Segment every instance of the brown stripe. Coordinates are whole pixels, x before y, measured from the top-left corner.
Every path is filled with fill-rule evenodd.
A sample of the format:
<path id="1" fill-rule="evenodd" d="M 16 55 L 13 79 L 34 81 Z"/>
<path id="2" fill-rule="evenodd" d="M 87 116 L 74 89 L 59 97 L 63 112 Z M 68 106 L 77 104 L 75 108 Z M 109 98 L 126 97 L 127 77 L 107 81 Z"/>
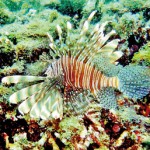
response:
<path id="1" fill-rule="evenodd" d="M 76 59 L 73 58 L 72 61 L 73 59 L 72 67 L 71 80 L 71 81 L 73 84 L 74 86 L 75 84 L 75 76 L 76 64 Z"/>
<path id="2" fill-rule="evenodd" d="M 82 83 L 83 88 L 86 89 L 86 84 L 87 86 L 86 79 L 87 81 L 88 68 L 87 64 L 85 64 L 84 70 L 84 74 L 83 78 Z"/>
<path id="3" fill-rule="evenodd" d="M 65 67 L 64 57 L 66 56 L 62 56 L 61 61 L 61 63 L 64 75 L 64 80 L 66 80 L 66 71 L 65 69 L 66 65 Z M 64 81 L 65 85 L 67 84 L 66 81 Z"/>
<path id="4" fill-rule="evenodd" d="M 89 85 L 91 90 L 92 90 L 92 86 L 94 73 L 95 67 L 93 67 L 91 72 L 90 79 L 90 85 Z"/>
<path id="5" fill-rule="evenodd" d="M 100 91 L 101 87 L 101 82 L 102 74 L 99 70 L 98 82 L 98 88 Z"/>
<path id="6" fill-rule="evenodd" d="M 97 76 L 98 72 L 96 68 L 94 72 L 94 76 L 93 83 L 94 81 L 93 85 L 93 89 L 96 90 L 97 90 L 96 83 L 97 79 L 98 80 Z"/>
<path id="7" fill-rule="evenodd" d="M 106 87 L 110 86 L 109 85 L 109 78 L 107 76 L 107 82 Z"/>
<path id="8" fill-rule="evenodd" d="M 79 74 L 78 69 L 79 71 L 79 65 L 80 65 L 78 61 L 74 62 L 76 63 L 75 76 L 75 85 L 74 83 L 75 87 L 78 87 L 78 80 Z"/>
<path id="9" fill-rule="evenodd" d="M 86 89 L 90 89 L 90 78 L 92 67 L 89 65 L 85 65 L 87 66 L 87 70 L 85 70 L 87 73 L 85 77 L 86 77 L 85 80 L 85 85 Z"/>
<path id="10" fill-rule="evenodd" d="M 84 63 L 80 65 L 82 65 L 80 76 L 79 79 L 79 84 L 82 89 L 83 87 L 83 83 L 82 85 L 84 74 L 85 64 Z"/>
<path id="11" fill-rule="evenodd" d="M 70 57 L 66 57 L 68 64 L 67 63 L 68 67 L 68 80 L 71 84 L 71 61 Z"/>

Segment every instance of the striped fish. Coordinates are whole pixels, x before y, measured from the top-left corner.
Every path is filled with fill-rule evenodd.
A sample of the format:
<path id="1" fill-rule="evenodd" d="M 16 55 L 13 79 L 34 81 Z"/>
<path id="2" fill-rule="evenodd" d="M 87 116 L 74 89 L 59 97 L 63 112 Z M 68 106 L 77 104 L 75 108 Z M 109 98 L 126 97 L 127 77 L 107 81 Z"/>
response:
<path id="1" fill-rule="evenodd" d="M 19 109 L 20 113 L 25 114 L 30 112 L 30 116 L 35 118 L 39 118 L 46 119 L 51 117 L 56 118 L 62 118 L 63 114 L 63 103 L 67 108 L 71 107 L 71 111 L 77 111 L 81 110 L 88 105 L 95 99 L 104 98 L 107 97 L 106 100 L 110 100 L 110 103 L 113 103 L 111 94 L 109 96 L 109 90 L 106 90 L 108 96 L 103 96 L 99 93 L 101 89 L 106 88 L 116 88 L 120 90 L 124 94 L 130 98 L 141 98 L 147 94 L 150 90 L 150 73 L 149 69 L 137 66 L 137 67 L 128 66 L 122 69 L 117 76 L 112 77 L 108 77 L 104 74 L 92 63 L 96 56 L 100 54 L 107 56 L 110 64 L 115 64 L 118 59 L 122 56 L 122 52 L 115 50 L 118 44 L 119 39 L 110 40 L 110 37 L 115 34 L 115 31 L 113 30 L 106 34 L 104 34 L 105 26 L 109 23 L 107 22 L 101 24 L 97 23 L 92 31 L 93 32 L 89 32 L 89 26 L 92 19 L 96 12 L 97 11 L 93 11 L 85 22 L 82 26 L 81 31 L 76 38 L 73 38 L 72 27 L 71 23 L 67 21 L 67 33 L 65 39 L 62 35 L 63 31 L 59 25 L 56 26 L 59 38 L 59 42 L 55 42 L 51 35 L 47 34 L 50 40 L 51 56 L 54 56 L 54 61 L 50 64 L 45 73 L 48 76 L 44 77 L 32 76 L 10 76 L 2 78 L 2 82 L 8 84 L 13 83 L 26 82 L 30 82 L 34 84 L 32 85 L 14 93 L 14 94 L 10 96 L 9 101 L 12 103 L 17 103 L 23 100 L 25 101 L 20 104 Z M 135 77 L 138 73 L 140 79 Z M 55 56 L 59 57 L 59 59 L 55 59 Z M 90 94 L 84 91 L 90 91 Z M 62 92 L 62 88 L 64 88 L 64 92 Z"/>
<path id="2" fill-rule="evenodd" d="M 71 87 L 74 89 L 81 89 L 90 90 L 94 95 L 94 93 L 96 94 L 101 88 L 106 87 L 111 87 L 118 88 L 118 78 L 116 77 L 107 77 L 93 66 L 87 63 L 85 63 L 82 61 L 80 61 L 73 57 L 70 57 L 66 55 L 67 56 L 63 56 L 59 59 L 50 65 L 46 72 L 47 76 L 52 77 L 58 76 L 59 74 L 63 74 L 64 76 L 64 80 L 65 88 L 69 88 Z"/>

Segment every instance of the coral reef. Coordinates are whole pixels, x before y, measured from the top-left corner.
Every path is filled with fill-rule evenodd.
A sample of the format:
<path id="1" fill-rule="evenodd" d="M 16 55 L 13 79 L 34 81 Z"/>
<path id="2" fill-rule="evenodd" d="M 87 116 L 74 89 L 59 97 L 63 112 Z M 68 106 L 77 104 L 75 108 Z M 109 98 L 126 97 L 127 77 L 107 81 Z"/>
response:
<path id="1" fill-rule="evenodd" d="M 137 65 L 150 67 L 150 10 L 149 8 L 150 4 L 149 0 L 135 0 L 133 1 L 121 0 L 39 0 L 35 1 L 31 0 L 0 0 L 0 79 L 5 76 L 14 75 L 31 75 L 38 76 L 43 75 L 50 61 L 59 57 L 59 51 L 56 55 L 52 50 L 49 53 L 49 43 L 48 32 L 53 38 L 55 44 L 59 44 L 60 40 L 58 34 L 57 25 L 59 24 L 62 29 L 62 39 L 64 40 L 68 30 L 66 25 L 67 21 L 71 21 L 74 27 L 69 37 L 72 41 L 76 41 L 79 29 L 85 20 L 93 10 L 97 11 L 91 25 L 88 29 L 87 34 L 83 40 L 87 40 L 88 35 L 92 32 L 92 27 L 100 21 L 100 24 L 108 20 L 109 24 L 105 32 L 108 33 L 112 28 L 116 30 L 117 35 L 112 36 L 111 40 L 116 38 L 120 39 L 118 47 L 115 49 L 122 51 L 123 55 L 118 61 L 110 65 L 108 58 L 104 55 L 97 55 L 97 58 L 92 62 L 100 70 L 109 77 L 116 76 L 125 65 L 133 66 Z M 17 110 L 18 105 L 14 104 L 10 105 L 8 101 L 10 95 L 19 89 L 30 85 L 31 84 L 5 85 L 0 84 L 0 149 L 16 149 L 20 150 L 25 149 L 48 149 L 61 150 L 80 149 L 85 150 L 89 149 L 94 150 L 107 150 L 112 149 L 119 150 L 128 149 L 126 150 L 150 149 L 150 137 L 149 133 L 150 119 L 150 94 L 136 100 L 123 96 L 118 90 L 109 89 L 100 91 L 99 96 L 100 100 L 98 105 L 94 102 L 81 113 L 77 114 L 71 114 L 71 110 L 64 108 L 64 115 L 62 119 L 57 119 L 43 120 L 30 118 L 29 114 L 23 115 Z M 86 106 L 87 102 L 82 96 L 78 95 L 78 100 L 84 100 Z M 135 72 L 134 77 L 141 81 L 141 78 Z M 74 48 L 77 43 L 73 42 L 69 46 Z M 66 45 L 59 47 L 61 52 Z M 89 100 L 93 98 L 88 95 Z M 125 78 L 124 73 L 120 74 Z M 59 90 L 63 90 L 62 86 Z M 113 98 L 117 95 L 117 99 Z"/>

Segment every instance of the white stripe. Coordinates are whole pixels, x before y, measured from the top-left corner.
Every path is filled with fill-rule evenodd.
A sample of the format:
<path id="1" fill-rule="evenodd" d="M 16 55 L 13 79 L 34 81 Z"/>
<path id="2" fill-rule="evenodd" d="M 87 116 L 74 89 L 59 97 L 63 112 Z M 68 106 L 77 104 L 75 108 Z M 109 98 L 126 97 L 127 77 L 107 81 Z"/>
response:
<path id="1" fill-rule="evenodd" d="M 86 82 L 86 88 L 89 89 L 90 89 L 90 78 L 93 67 L 88 65 L 87 64 L 88 67 L 86 79 L 87 79 Z"/>
<path id="2" fill-rule="evenodd" d="M 75 70 L 73 70 L 74 62 L 75 64 L 75 59 L 72 58 L 71 61 L 72 59 L 71 63 L 72 61 L 72 67 L 70 68 L 72 68 L 71 72 L 72 70 L 71 75 L 71 79 L 75 80 L 73 79 L 73 75 L 75 72 Z"/>
<path id="3" fill-rule="evenodd" d="M 112 87 L 112 78 L 109 78 L 109 86 Z"/>
<path id="4" fill-rule="evenodd" d="M 92 87 L 95 91 L 95 82 L 94 84 L 95 78 L 95 73 L 96 69 L 94 69 L 93 76 Z"/>
<path id="5" fill-rule="evenodd" d="M 108 79 L 105 75 L 104 82 L 104 87 L 107 87 L 107 81 Z"/>
<path id="6" fill-rule="evenodd" d="M 116 78 L 114 76 L 113 78 L 113 87 L 116 87 L 115 82 Z"/>
<path id="7" fill-rule="evenodd" d="M 64 71 L 64 73 L 66 77 L 66 84 L 69 84 L 68 79 L 68 75 L 67 77 L 68 73 L 67 75 L 67 69 L 66 60 L 65 62 L 66 58 L 67 57 L 63 56 L 63 64 L 65 73 Z"/>
<path id="8" fill-rule="evenodd" d="M 94 87 L 96 88 L 94 88 L 97 92 L 98 90 L 98 81 L 99 71 L 98 71 L 95 69 L 97 71 L 95 79 L 95 86 Z"/>
<path id="9" fill-rule="evenodd" d="M 104 75 L 102 73 L 101 80 L 100 87 L 102 88 L 104 84 Z"/>
<path id="10" fill-rule="evenodd" d="M 87 74 L 87 65 L 85 64 L 83 75 L 82 85 L 85 90 L 86 88 L 86 79 L 85 81 Z"/>
<path id="11" fill-rule="evenodd" d="M 79 66 L 77 67 L 79 68 L 78 70 L 78 74 L 77 85 L 79 86 L 76 86 L 80 88 L 80 81 L 79 80 L 80 78 L 83 65 L 84 65 L 82 61 L 81 61 Z"/>
<path id="12" fill-rule="evenodd" d="M 75 87 L 77 87 L 77 84 L 76 77 L 78 73 L 78 69 L 79 65 L 78 67 L 78 61 L 76 59 L 75 66 L 76 66 L 74 71 L 75 73 Z"/>

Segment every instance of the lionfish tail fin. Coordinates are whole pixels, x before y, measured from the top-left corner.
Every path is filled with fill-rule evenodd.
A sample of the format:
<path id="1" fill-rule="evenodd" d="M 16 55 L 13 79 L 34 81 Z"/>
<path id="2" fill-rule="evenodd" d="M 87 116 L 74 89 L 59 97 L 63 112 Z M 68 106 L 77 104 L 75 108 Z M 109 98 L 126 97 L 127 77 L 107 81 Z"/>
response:
<path id="1" fill-rule="evenodd" d="M 129 98 L 138 99 L 142 98 L 148 94 L 150 90 L 150 69 L 146 67 L 140 66 L 127 66 L 122 69 L 121 70 L 118 75 L 119 81 L 119 90 Z"/>
<path id="2" fill-rule="evenodd" d="M 15 75 L 13 76 L 7 76 L 3 78 L 2 79 L 2 83 L 7 84 L 15 83 L 16 85 L 16 83 L 25 82 L 29 82 L 40 81 L 45 80 L 45 77 L 31 76 L 25 76 L 19 75 Z"/>

